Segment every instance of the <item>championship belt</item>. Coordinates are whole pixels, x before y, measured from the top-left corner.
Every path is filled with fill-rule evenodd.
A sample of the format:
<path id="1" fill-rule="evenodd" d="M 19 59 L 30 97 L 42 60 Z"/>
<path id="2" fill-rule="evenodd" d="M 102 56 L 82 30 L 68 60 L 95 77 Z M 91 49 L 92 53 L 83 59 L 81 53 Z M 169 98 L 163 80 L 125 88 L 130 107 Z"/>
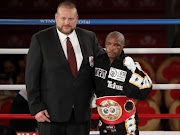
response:
<path id="1" fill-rule="evenodd" d="M 101 97 L 96 99 L 97 109 L 99 114 L 102 119 L 103 122 L 107 124 L 117 124 L 123 122 L 128 118 L 130 117 L 135 113 L 136 109 L 134 102 L 132 98 L 129 98 L 125 96 L 104 96 L 106 97 Z"/>

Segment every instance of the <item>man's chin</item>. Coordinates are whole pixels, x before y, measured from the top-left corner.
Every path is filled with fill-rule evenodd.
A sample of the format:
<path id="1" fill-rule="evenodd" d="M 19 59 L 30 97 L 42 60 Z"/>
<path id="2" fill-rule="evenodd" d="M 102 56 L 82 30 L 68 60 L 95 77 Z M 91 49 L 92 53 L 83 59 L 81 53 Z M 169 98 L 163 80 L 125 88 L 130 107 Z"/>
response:
<path id="1" fill-rule="evenodd" d="M 61 31 L 62 33 L 67 35 L 71 33 L 71 31 Z"/>
<path id="2" fill-rule="evenodd" d="M 74 29 L 66 30 L 60 29 L 58 30 L 64 34 L 68 35 L 72 33 Z"/>
<path id="3" fill-rule="evenodd" d="M 72 29 L 70 30 L 63 30 L 64 33 L 69 34 L 73 31 Z"/>

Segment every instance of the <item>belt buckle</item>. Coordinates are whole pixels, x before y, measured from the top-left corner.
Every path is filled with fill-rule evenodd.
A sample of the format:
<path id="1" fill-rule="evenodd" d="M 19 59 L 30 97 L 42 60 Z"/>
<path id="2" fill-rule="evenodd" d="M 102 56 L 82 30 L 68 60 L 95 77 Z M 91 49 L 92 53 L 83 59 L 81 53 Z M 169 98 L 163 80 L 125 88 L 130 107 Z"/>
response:
<path id="1" fill-rule="evenodd" d="M 115 121 L 119 119 L 122 115 L 122 108 L 116 101 L 112 100 L 105 100 L 101 102 L 97 108 L 98 112 L 101 117 L 102 118 L 108 121 Z"/>

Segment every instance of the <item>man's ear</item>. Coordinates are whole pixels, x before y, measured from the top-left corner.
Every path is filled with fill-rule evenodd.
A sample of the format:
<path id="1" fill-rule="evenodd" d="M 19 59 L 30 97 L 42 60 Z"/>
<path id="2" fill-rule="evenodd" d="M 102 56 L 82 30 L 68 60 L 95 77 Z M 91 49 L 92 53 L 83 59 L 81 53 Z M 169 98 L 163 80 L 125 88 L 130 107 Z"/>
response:
<path id="1" fill-rule="evenodd" d="M 123 60 L 123 66 L 125 66 L 125 57 Z"/>
<path id="2" fill-rule="evenodd" d="M 55 20 L 57 20 L 57 13 L 55 13 Z"/>

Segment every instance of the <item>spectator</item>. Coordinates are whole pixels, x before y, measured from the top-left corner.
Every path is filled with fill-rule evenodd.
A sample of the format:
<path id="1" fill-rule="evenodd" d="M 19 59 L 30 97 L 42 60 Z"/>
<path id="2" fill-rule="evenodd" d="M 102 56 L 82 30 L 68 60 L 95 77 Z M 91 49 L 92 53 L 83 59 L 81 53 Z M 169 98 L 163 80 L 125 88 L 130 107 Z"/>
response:
<path id="1" fill-rule="evenodd" d="M 15 130 L 11 128 L 6 126 L 0 125 L 0 135 L 16 135 L 16 131 Z"/>
<path id="2" fill-rule="evenodd" d="M 18 71 L 17 66 L 14 61 L 10 59 L 6 59 L 5 61 L 4 59 L 3 66 L 3 71 L 6 75 L 7 73 L 7 75 L 9 79 L 10 84 L 15 84 L 16 83 L 17 75 L 19 74 Z"/>
<path id="3" fill-rule="evenodd" d="M 9 84 L 9 79 L 7 75 L 3 73 L 1 73 L 0 76 L 0 84 L 3 85 Z M 12 95 L 11 91 L 5 90 L 0 90 L 0 95 L 3 96 L 12 96 Z"/>
<path id="4" fill-rule="evenodd" d="M 29 108 L 28 106 L 27 91 L 25 90 L 21 90 L 18 95 L 17 95 L 13 101 L 12 105 L 11 106 L 10 114 L 30 114 Z M 16 119 L 12 119 L 11 121 L 10 119 L 10 126 L 16 130 L 17 131 L 30 131 L 35 132 L 37 128 L 37 124 L 36 120 L 32 120 L 26 119 L 28 120 L 23 119 L 23 120 Z"/>

